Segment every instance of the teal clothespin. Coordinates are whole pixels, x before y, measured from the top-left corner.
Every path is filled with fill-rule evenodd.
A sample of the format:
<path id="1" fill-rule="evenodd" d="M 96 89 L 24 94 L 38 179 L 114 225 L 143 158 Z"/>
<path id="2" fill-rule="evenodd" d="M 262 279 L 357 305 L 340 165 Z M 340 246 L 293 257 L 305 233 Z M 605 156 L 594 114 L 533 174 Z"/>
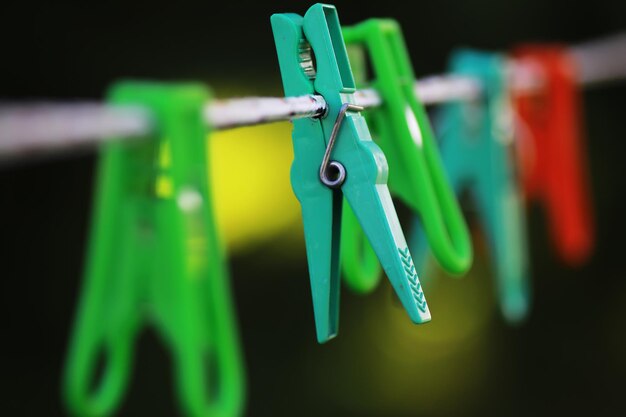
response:
<path id="1" fill-rule="evenodd" d="M 131 142 L 113 140 L 104 144 L 100 156 L 94 212 L 84 284 L 67 359 L 64 385 L 67 405 L 74 415 L 85 417 L 103 417 L 113 413 L 125 392 L 131 370 L 134 345 L 137 334 L 145 322 L 152 324 L 172 351 L 176 389 L 184 415 L 195 417 L 235 417 L 241 414 L 244 400 L 243 373 L 233 310 L 231 303 L 227 271 L 213 218 L 211 197 L 207 178 L 206 145 L 208 130 L 202 118 L 202 110 L 209 99 L 209 92 L 198 84 L 169 84 L 126 82 L 115 85 L 109 96 L 111 104 L 146 107 L 153 115 L 154 133 L 143 139 Z M 104 359 L 101 375 L 97 376 L 98 358 Z"/>
<path id="2" fill-rule="evenodd" d="M 473 253 L 469 231 L 452 188 L 448 182 L 428 116 L 415 91 L 415 77 L 401 30 L 397 22 L 390 19 L 371 19 L 351 27 L 344 28 L 343 32 L 347 45 L 366 52 L 372 65 L 372 80 L 361 80 L 360 86 L 370 85 L 376 88 L 382 99 L 380 107 L 367 111 L 365 115 L 374 139 L 388 158 L 390 168 L 389 185 L 392 194 L 406 204 L 421 220 L 434 255 L 445 270 L 457 275 L 463 275 L 471 266 Z M 350 287 L 358 291 L 365 292 L 374 288 L 380 276 L 380 270 L 352 214 L 346 209 L 343 220 L 345 238 L 342 243 L 342 262 L 344 278 Z M 359 55 L 352 55 L 359 68 Z"/>
<path id="3" fill-rule="evenodd" d="M 530 304 L 525 223 L 525 214 L 522 206 L 513 150 L 511 116 L 505 73 L 505 60 L 501 55 L 467 50 L 455 52 L 451 61 L 450 70 L 453 75 L 474 77 L 480 81 L 483 90 L 481 98 L 471 102 L 453 102 L 443 106 L 437 126 L 441 142 L 441 152 L 448 176 L 458 194 L 469 188 L 477 209 L 478 219 L 487 237 L 502 313 L 509 322 L 518 322 L 526 317 Z M 426 239 L 417 222 L 411 242 L 420 266 L 425 260 L 427 250 Z"/>
<path id="4" fill-rule="evenodd" d="M 316 4 L 309 9 L 304 17 L 293 14 L 274 14 L 271 20 L 286 97 L 316 94 L 323 96 L 327 104 L 327 113 L 319 119 L 299 119 L 293 121 L 294 160 L 291 171 L 292 188 L 301 203 L 318 341 L 323 343 L 336 335 L 338 327 L 340 281 L 339 274 L 340 235 L 343 196 L 351 207 L 412 321 L 422 323 L 430 320 L 430 313 L 387 187 L 388 168 L 384 154 L 371 139 L 367 125 L 354 103 L 355 86 L 335 6 Z M 311 57 L 311 48 L 316 60 L 315 68 Z"/>

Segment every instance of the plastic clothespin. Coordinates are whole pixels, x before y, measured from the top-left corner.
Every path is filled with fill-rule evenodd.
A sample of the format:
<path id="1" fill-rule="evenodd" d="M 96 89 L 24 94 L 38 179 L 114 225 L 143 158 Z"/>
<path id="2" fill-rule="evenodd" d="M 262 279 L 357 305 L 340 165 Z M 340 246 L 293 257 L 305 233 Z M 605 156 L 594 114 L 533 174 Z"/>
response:
<path id="1" fill-rule="evenodd" d="M 563 46 L 522 46 L 513 52 L 513 56 L 518 62 L 537 70 L 544 83 L 535 92 L 520 92 L 515 95 L 515 104 L 520 123 L 520 162 L 525 193 L 530 200 L 543 200 L 547 211 L 553 240 L 561 257 L 572 265 L 580 264 L 589 258 L 594 246 L 594 227 L 591 198 L 581 122 L 582 117 L 581 100 L 577 84 L 575 62 Z"/>
<path id="2" fill-rule="evenodd" d="M 65 394 L 67 405 L 76 416 L 97 417 L 113 414 L 125 391 L 131 370 L 135 339 L 143 323 L 149 320 L 172 350 L 177 392 L 184 415 L 195 417 L 236 416 L 241 414 L 244 394 L 243 373 L 228 280 L 228 274 L 214 223 L 210 191 L 207 181 L 206 140 L 208 131 L 202 119 L 202 108 L 210 97 L 205 87 L 194 84 L 169 84 L 126 82 L 115 85 L 108 98 L 114 105 L 138 105 L 148 108 L 154 116 L 155 133 L 144 140 L 129 143 L 110 141 L 101 150 L 93 221 L 84 284 L 67 359 L 65 378 Z M 96 382 L 99 358 L 103 360 L 101 375 Z"/>
<path id="3" fill-rule="evenodd" d="M 382 104 L 379 108 L 368 111 L 365 117 L 372 127 L 373 137 L 388 158 L 390 168 L 389 187 L 394 196 L 399 197 L 414 213 L 419 215 L 435 257 L 446 270 L 454 274 L 463 274 L 470 268 L 473 254 L 470 234 L 453 191 L 447 180 L 427 114 L 415 93 L 415 78 L 401 30 L 396 21 L 388 19 L 371 19 L 355 26 L 344 28 L 343 34 L 349 47 L 356 47 L 366 51 L 371 59 L 374 79 L 370 83 L 381 94 Z M 342 263 L 346 282 L 356 291 L 368 291 L 375 287 L 380 275 L 380 270 L 364 240 L 351 212 L 346 210 L 343 217 L 345 238 L 342 248 Z M 359 69 L 363 67 L 356 56 Z"/>
<path id="4" fill-rule="evenodd" d="M 342 203 L 344 196 L 352 209 L 384 268 L 397 294 L 413 322 L 422 323 L 430 320 L 430 313 L 387 187 L 388 168 L 384 154 L 371 139 L 367 125 L 354 103 L 355 86 L 335 6 L 316 4 L 309 9 L 304 17 L 294 14 L 274 14 L 271 20 L 286 97 L 312 94 L 322 95 L 327 103 L 327 113 L 319 119 L 298 119 L 293 121 L 294 161 L 291 170 L 292 187 L 302 207 L 302 211 L 318 341 L 323 343 L 336 335 L 338 328 L 339 304 L 339 263 Z M 311 53 L 315 55 L 315 67 Z"/>
<path id="5" fill-rule="evenodd" d="M 467 50 L 461 50 L 454 53 L 451 60 L 450 72 L 455 75 L 473 77 L 480 81 L 483 95 L 478 100 L 469 102 L 452 102 L 443 106 L 440 110 L 437 126 L 442 157 L 449 177 L 458 195 L 468 189 L 476 208 L 478 220 L 486 235 L 498 291 L 500 308 L 505 318 L 510 322 L 518 322 L 526 317 L 530 304 L 525 214 L 521 201 L 521 193 L 517 176 L 514 149 L 511 104 L 507 89 L 505 60 L 501 55 Z M 425 260 L 427 252 L 426 239 L 417 222 L 411 240 L 411 247 L 420 261 Z"/>

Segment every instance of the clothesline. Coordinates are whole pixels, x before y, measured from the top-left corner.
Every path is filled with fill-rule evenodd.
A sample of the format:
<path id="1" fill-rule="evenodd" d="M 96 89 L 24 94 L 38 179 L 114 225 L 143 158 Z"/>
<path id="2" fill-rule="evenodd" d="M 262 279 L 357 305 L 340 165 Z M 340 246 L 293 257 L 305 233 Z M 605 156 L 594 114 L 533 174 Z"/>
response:
<path id="1" fill-rule="evenodd" d="M 36 153 L 68 150 L 74 147 L 92 145 L 112 137 L 125 138 L 140 138 L 152 130 L 152 122 L 149 112 L 144 108 L 113 106 L 97 102 L 39 102 L 30 104 L 0 103 L 0 159 L 8 159 Z M 213 101 L 205 107 L 203 116 L 208 125 L 216 129 L 223 129 L 302 118 L 323 116 L 327 107 L 322 96 L 312 95 L 308 96 L 284 98 L 252 97 Z M 579 84 L 587 86 L 626 78 L 626 32 L 609 37 L 585 43 L 568 48 L 577 65 Z M 423 103 L 429 105 L 450 101 L 476 99 L 481 93 L 481 87 L 478 81 L 472 78 L 446 75 L 438 75 L 419 79 L 416 84 L 416 92 Z M 510 60 L 508 68 L 511 88 L 517 91 L 537 90 L 542 86 L 541 74 L 535 70 Z M 367 108 L 379 106 L 382 100 L 374 89 L 364 89 L 356 93 L 356 104 Z"/>

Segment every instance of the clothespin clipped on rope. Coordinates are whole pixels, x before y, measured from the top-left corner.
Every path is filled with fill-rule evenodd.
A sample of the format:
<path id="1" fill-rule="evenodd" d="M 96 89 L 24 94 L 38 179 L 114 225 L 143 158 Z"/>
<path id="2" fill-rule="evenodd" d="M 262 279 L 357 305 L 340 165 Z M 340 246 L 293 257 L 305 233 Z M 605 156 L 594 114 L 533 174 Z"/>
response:
<path id="1" fill-rule="evenodd" d="M 399 25 L 392 19 L 371 19 L 355 26 L 343 28 L 347 46 L 365 51 L 371 59 L 374 79 L 370 83 L 380 93 L 382 100 L 381 106 L 366 113 L 367 122 L 371 127 L 373 138 L 387 156 L 390 168 L 389 185 L 391 192 L 408 206 L 421 220 L 435 257 L 446 270 L 454 274 L 463 274 L 470 268 L 472 260 L 471 238 L 457 200 L 447 180 L 427 114 L 415 93 L 415 78 L 409 57 Z M 380 277 L 380 269 L 369 248 L 351 211 L 346 209 L 343 218 L 342 264 L 346 282 L 355 290 L 365 292 L 374 288 Z M 357 67 L 364 67 L 356 58 Z"/>
<path id="2" fill-rule="evenodd" d="M 355 87 L 336 9 L 331 5 L 316 4 L 309 9 L 304 17 L 294 14 L 274 14 L 271 20 L 286 97 L 320 93 L 328 105 L 326 115 L 316 119 L 298 119 L 293 121 L 294 161 L 291 170 L 292 188 L 301 203 L 318 341 L 323 343 L 336 335 L 338 328 L 339 306 L 339 266 L 342 203 L 344 196 L 352 209 L 386 272 L 398 296 L 413 322 L 422 323 L 430 320 L 430 313 L 387 187 L 388 168 L 384 154 L 371 139 L 365 119 L 359 114 L 361 109 L 353 104 Z M 311 53 L 315 56 L 315 67 Z"/>
<path id="3" fill-rule="evenodd" d="M 516 111 L 519 118 L 520 156 L 521 170 L 525 194 L 529 200 L 543 200 L 549 220 L 552 238 L 561 257 L 570 264 L 577 265 L 588 259 L 594 247 L 594 227 L 591 197 L 582 128 L 581 98 L 577 84 L 575 62 L 563 46 L 529 46 L 518 47 L 512 54 L 516 61 L 536 71 L 543 82 L 539 88 L 530 93 L 526 91 L 515 96 Z"/>
<path id="4" fill-rule="evenodd" d="M 487 238 L 502 313 L 509 322 L 520 322 L 527 314 L 530 302 L 525 225 L 525 213 L 522 206 L 518 179 L 516 175 L 510 101 L 506 83 L 505 60 L 501 55 L 467 50 L 456 51 L 451 59 L 450 72 L 456 75 L 474 77 L 480 81 L 483 90 L 480 98 L 470 102 L 452 102 L 441 107 L 436 126 L 440 139 L 441 154 L 449 178 L 458 195 L 468 189 L 476 207 L 478 220 Z M 420 224 L 416 222 L 411 240 L 411 246 L 420 262 L 426 262 L 427 246 L 425 234 L 421 230 Z"/>
<path id="5" fill-rule="evenodd" d="M 106 143 L 101 151 L 93 221 L 84 284 L 67 359 L 65 378 L 65 398 L 68 406 L 76 416 L 95 417 L 111 415 L 124 395 L 131 370 L 134 345 L 137 334 L 144 322 L 150 322 L 171 349 L 175 369 L 176 389 L 184 415 L 195 417 L 236 416 L 241 414 L 244 394 L 242 365 L 226 267 L 214 223 L 210 191 L 207 182 L 206 140 L 208 131 L 202 119 L 202 109 L 210 96 L 205 88 L 195 84 L 168 84 L 128 82 L 115 85 L 108 97 L 113 105 L 141 105 L 151 110 L 154 116 L 155 133 L 143 141 L 128 143 L 113 141 Z M 102 376 L 95 382 L 99 357 L 104 360 Z"/>

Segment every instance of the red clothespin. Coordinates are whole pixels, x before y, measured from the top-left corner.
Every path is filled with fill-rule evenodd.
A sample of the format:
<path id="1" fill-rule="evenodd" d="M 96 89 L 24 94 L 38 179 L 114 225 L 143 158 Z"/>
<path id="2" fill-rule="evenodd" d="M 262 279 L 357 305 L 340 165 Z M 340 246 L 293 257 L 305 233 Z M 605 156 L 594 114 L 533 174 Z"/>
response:
<path id="1" fill-rule="evenodd" d="M 576 78 L 575 62 L 564 47 L 556 46 L 529 46 L 519 47 L 513 54 L 516 63 L 537 72 L 541 81 L 537 89 L 513 91 L 514 102 L 519 120 L 520 165 L 523 187 L 527 200 L 542 199 L 545 205 L 552 235 L 558 252 L 565 261 L 573 265 L 582 263 L 590 256 L 594 243 L 594 228 L 586 159 L 581 125 L 582 109 Z"/>

